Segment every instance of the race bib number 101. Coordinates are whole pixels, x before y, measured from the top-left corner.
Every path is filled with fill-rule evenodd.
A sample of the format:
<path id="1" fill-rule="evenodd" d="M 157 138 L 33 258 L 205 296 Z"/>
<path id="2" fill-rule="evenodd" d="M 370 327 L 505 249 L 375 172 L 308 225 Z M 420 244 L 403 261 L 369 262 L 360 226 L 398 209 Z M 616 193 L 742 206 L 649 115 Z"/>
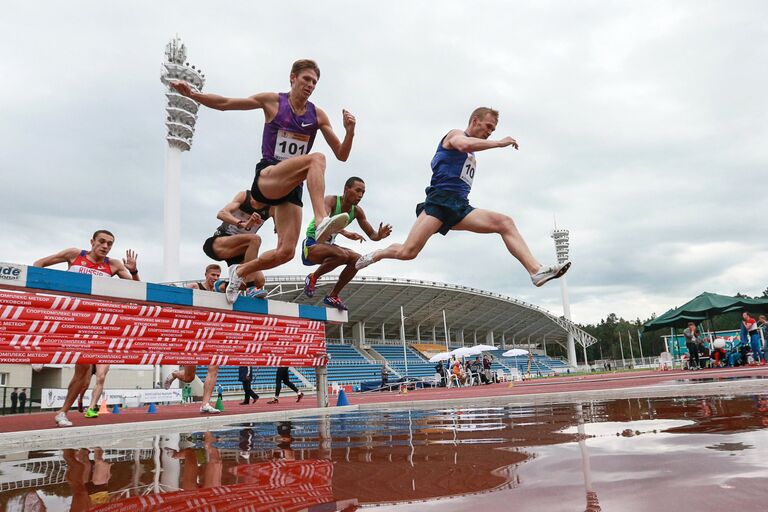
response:
<path id="1" fill-rule="evenodd" d="M 471 186 L 475 175 L 476 162 L 474 154 L 469 153 L 463 165 L 460 176 L 460 179 L 466 183 Z"/>
<path id="2" fill-rule="evenodd" d="M 275 152 L 275 159 L 282 161 L 297 156 L 306 154 L 308 151 L 310 137 L 307 135 L 283 130 L 279 130 L 277 134 Z"/>

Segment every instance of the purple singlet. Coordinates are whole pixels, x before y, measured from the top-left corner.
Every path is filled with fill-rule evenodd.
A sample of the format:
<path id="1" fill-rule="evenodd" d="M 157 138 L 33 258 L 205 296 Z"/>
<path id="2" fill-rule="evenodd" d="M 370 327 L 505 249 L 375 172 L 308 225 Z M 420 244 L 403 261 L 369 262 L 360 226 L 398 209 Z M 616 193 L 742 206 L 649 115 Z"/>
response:
<path id="1" fill-rule="evenodd" d="M 308 154 L 311 150 L 318 128 L 318 123 L 316 109 L 313 103 L 307 101 L 306 112 L 300 117 L 293 112 L 288 97 L 288 93 L 279 93 L 279 105 L 277 114 L 271 122 L 265 124 L 262 140 L 262 157 L 266 160 L 282 161 L 296 156 Z"/>

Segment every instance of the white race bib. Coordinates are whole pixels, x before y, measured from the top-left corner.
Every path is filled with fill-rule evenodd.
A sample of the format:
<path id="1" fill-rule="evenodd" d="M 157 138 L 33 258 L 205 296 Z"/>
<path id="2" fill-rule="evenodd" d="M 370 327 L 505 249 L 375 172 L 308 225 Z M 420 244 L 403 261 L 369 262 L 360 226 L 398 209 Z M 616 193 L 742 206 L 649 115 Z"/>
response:
<path id="1" fill-rule="evenodd" d="M 279 130 L 277 134 L 276 143 L 274 154 L 275 159 L 281 161 L 297 156 L 307 154 L 310 140 L 310 136 L 284 130 Z"/>
<path id="2" fill-rule="evenodd" d="M 474 178 L 476 165 L 476 160 L 474 154 L 470 153 L 467 157 L 462 167 L 462 170 L 460 175 L 460 179 L 466 183 L 471 186 Z"/>

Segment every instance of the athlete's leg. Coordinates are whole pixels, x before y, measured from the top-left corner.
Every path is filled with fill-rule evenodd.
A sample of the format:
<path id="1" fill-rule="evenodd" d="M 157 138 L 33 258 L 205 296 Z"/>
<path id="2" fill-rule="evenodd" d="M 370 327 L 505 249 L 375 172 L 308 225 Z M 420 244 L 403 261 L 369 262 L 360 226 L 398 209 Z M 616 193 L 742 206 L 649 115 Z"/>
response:
<path id="1" fill-rule="evenodd" d="M 103 390 L 105 379 L 110 367 L 110 364 L 96 364 L 96 383 L 92 394 L 91 401 L 90 409 L 94 411 L 98 411 L 98 402 L 100 397 Z"/>
<path id="2" fill-rule="evenodd" d="M 203 394 L 202 401 L 204 405 L 209 403 L 215 386 L 218 374 L 219 366 L 210 365 L 204 382 L 203 390 Z"/>
<path id="3" fill-rule="evenodd" d="M 91 364 L 76 364 L 75 367 L 74 374 L 68 386 L 68 389 L 63 406 L 58 412 L 60 413 L 64 413 L 68 412 L 84 385 L 87 386 L 90 381 L 91 373 Z"/>
<path id="4" fill-rule="evenodd" d="M 257 183 L 259 190 L 267 199 L 278 199 L 287 195 L 296 187 L 306 180 L 315 218 L 316 226 L 328 215 L 324 202 L 325 182 L 324 176 L 326 164 L 325 156 L 320 153 L 312 153 L 312 154 L 294 157 L 280 162 L 261 171 Z"/>
<path id="5" fill-rule="evenodd" d="M 261 238 L 256 234 L 237 234 L 239 235 L 222 236 L 216 237 L 212 244 L 212 248 L 216 256 L 222 260 L 226 260 L 243 256 L 246 262 L 258 256 L 258 250 L 261 244 Z M 249 252 L 251 257 L 249 259 Z"/>
<path id="6" fill-rule="evenodd" d="M 292 203 L 284 203 L 275 207 L 276 213 L 274 219 L 278 239 L 276 248 L 265 252 L 253 260 L 244 263 L 238 266 L 237 273 L 241 278 L 249 275 L 257 271 L 273 268 L 291 260 L 294 256 L 300 233 L 302 211 L 300 207 Z"/>
<path id="7" fill-rule="evenodd" d="M 361 255 L 348 249 L 344 249 L 346 256 L 346 266 L 341 273 L 337 282 L 330 294 L 331 296 L 338 297 L 343 288 L 347 285 L 356 274 L 357 270 L 355 264 Z"/>
<path id="8" fill-rule="evenodd" d="M 324 243 L 319 243 L 308 248 L 308 260 L 312 263 L 320 265 L 313 273 L 316 279 L 335 269 L 346 262 L 348 258 L 344 249 L 338 246 Z"/>
<path id="9" fill-rule="evenodd" d="M 476 233 L 496 233 L 500 234 L 508 250 L 526 269 L 532 275 L 538 271 L 541 265 L 531 252 L 522 236 L 519 232 L 514 222 L 509 216 L 483 209 L 475 209 L 451 229 L 456 230 L 464 230 Z"/>
<path id="10" fill-rule="evenodd" d="M 377 262 L 383 259 L 389 259 L 410 260 L 415 258 L 420 252 L 430 237 L 435 234 L 439 230 L 443 223 L 442 221 L 423 212 L 418 217 L 411 229 L 404 244 L 395 243 L 386 248 L 369 254 L 370 258 L 366 265 Z"/>

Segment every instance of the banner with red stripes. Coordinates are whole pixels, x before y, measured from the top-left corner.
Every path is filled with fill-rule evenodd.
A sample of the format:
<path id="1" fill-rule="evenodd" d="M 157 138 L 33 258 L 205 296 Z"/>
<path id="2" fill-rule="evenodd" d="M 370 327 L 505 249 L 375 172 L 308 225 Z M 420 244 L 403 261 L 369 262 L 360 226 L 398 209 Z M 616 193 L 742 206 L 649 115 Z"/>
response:
<path id="1" fill-rule="evenodd" d="M 142 305 L 28 293 L 0 292 L 0 363 L 63 364 L 161 364 L 243 365 L 264 366 L 317 366 L 325 364 L 326 345 L 323 321 L 215 311 L 194 308 Z"/>

